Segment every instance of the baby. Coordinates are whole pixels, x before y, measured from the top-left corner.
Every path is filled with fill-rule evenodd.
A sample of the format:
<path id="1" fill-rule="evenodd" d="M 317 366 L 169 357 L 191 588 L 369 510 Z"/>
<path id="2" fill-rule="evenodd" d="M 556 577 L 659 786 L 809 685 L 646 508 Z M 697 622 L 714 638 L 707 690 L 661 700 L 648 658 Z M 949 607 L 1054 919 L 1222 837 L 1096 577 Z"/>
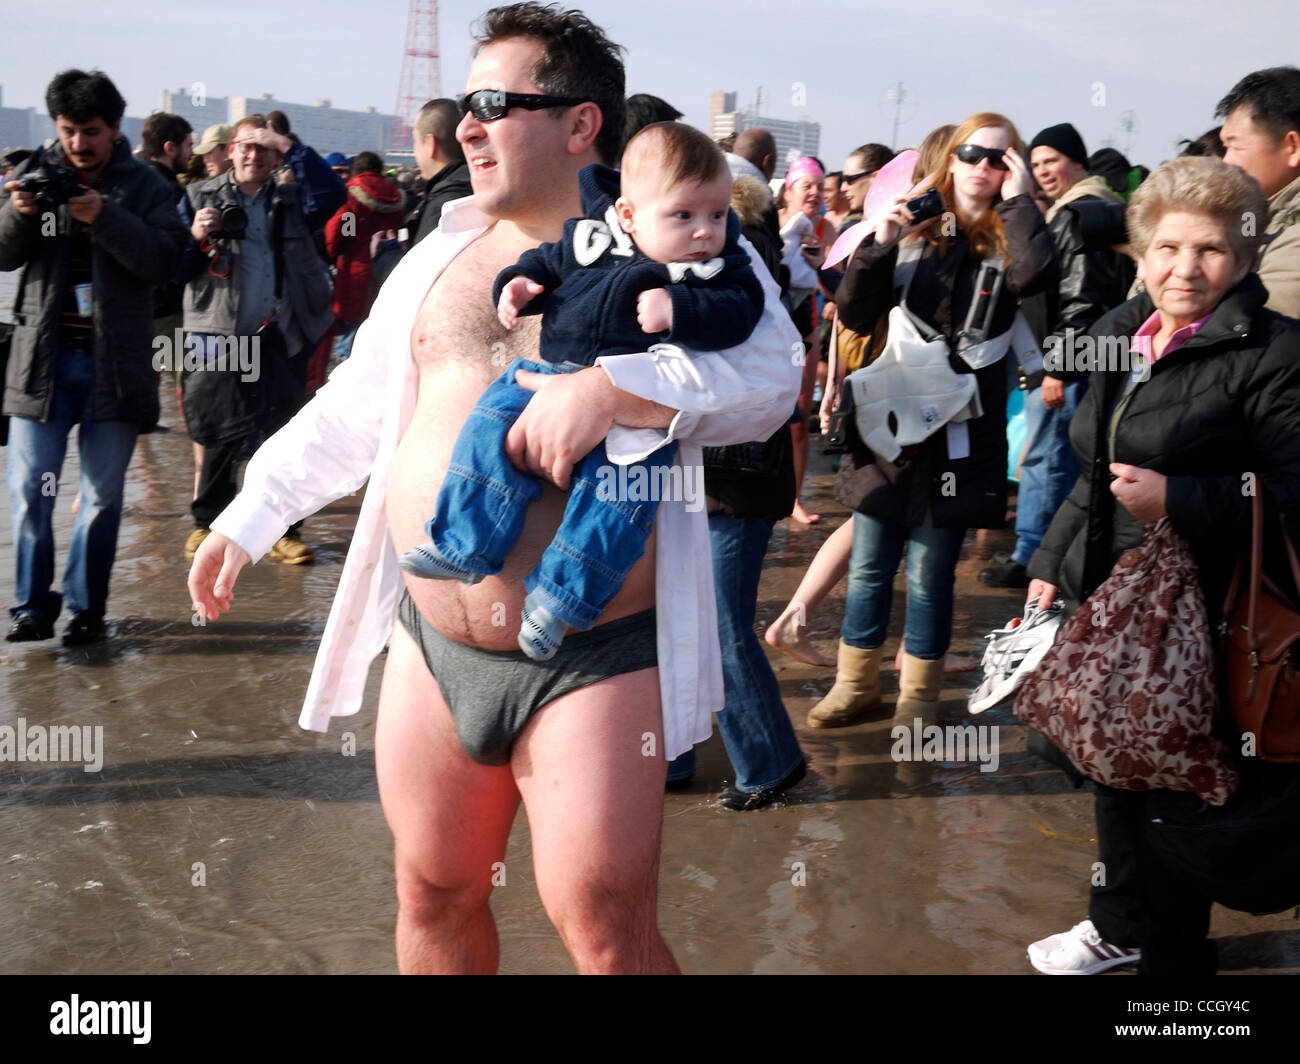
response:
<path id="1" fill-rule="evenodd" d="M 494 293 L 502 325 L 513 329 L 519 314 L 543 313 L 539 364 L 519 358 L 486 390 L 457 439 L 432 519 L 425 526 L 431 542 L 409 551 L 398 560 L 403 571 L 421 577 L 475 582 L 500 572 L 523 527 L 527 505 L 542 494 L 538 479 L 514 469 L 505 452 L 505 437 L 533 394 L 515 382 L 516 371 L 567 373 L 593 365 L 598 357 L 641 352 L 657 341 L 710 352 L 744 343 L 761 317 L 765 298 L 746 251 L 739 246 L 740 223 L 729 210 L 732 181 L 722 152 L 701 131 L 667 121 L 643 128 L 626 145 L 620 173 L 595 164 L 578 174 L 584 217 L 566 221 L 562 240 L 529 251 L 496 278 Z M 609 496 L 609 461 L 603 441 L 575 466 L 564 518 L 538 566 L 527 578 L 519 645 L 525 654 L 539 662 L 552 658 L 569 627 L 584 630 L 594 625 L 645 550 L 658 505 Z M 649 484 L 665 484 L 677 450 L 674 441 L 629 468 L 624 484 L 634 483 L 633 470 L 642 465 Z"/>

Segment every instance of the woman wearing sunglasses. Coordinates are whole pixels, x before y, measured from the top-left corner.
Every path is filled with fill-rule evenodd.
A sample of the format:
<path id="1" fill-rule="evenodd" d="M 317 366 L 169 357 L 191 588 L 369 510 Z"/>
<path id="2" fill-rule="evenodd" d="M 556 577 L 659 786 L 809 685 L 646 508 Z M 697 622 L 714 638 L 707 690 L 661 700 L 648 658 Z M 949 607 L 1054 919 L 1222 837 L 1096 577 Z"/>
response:
<path id="1" fill-rule="evenodd" d="M 942 212 L 926 220 L 915 220 L 902 195 L 851 258 L 836 297 L 840 317 L 850 329 L 867 333 L 899 300 L 894 273 L 903 248 L 912 271 L 904 303 L 919 328 L 934 330 L 948 343 L 950 368 L 958 374 L 974 372 L 981 415 L 940 427 L 900 459 L 900 470 L 878 477 L 857 508 L 835 687 L 812 710 L 808 722 L 825 728 L 852 724 L 880 706 L 879 664 L 888 629 L 894 577 L 907 547 L 907 598 L 904 652 L 896 717 L 907 723 L 934 713 L 952 628 L 954 574 L 963 539 L 968 528 L 1002 528 L 1005 519 L 1007 442 L 1004 428 L 1009 368 L 1000 360 L 974 370 L 957 352 L 958 333 L 966 324 L 984 261 L 1003 256 L 1005 271 L 987 320 L 987 337 L 1001 336 L 1013 327 L 1019 297 L 1058 283 L 1053 244 L 1041 214 L 1028 194 L 1032 184 L 1020 137 L 1010 120 L 996 113 L 979 113 L 956 127 L 931 183 L 942 199 Z M 862 447 L 853 460 L 864 469 L 874 458 Z"/>

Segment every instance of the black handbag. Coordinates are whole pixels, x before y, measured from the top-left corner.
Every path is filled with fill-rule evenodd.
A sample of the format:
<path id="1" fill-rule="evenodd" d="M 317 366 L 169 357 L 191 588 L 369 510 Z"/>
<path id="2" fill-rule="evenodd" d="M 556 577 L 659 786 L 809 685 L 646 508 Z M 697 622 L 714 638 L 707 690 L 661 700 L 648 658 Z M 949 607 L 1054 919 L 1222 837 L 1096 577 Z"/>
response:
<path id="1" fill-rule="evenodd" d="M 201 358 L 204 367 L 184 374 L 181 381 L 182 407 L 187 429 L 193 440 L 204 445 L 229 445 L 247 438 L 262 429 L 264 380 L 268 366 L 261 339 L 253 337 L 202 337 L 192 334 L 186 339 L 187 346 L 196 343 L 231 346 L 226 349 L 238 354 L 240 347 L 244 348 L 242 364 L 250 366 L 257 378 L 245 380 L 240 368 L 241 358 L 227 358 L 222 369 L 221 351 L 208 349 L 214 356 L 213 365 Z"/>
<path id="2" fill-rule="evenodd" d="M 257 335 L 261 340 L 261 416 L 259 427 L 267 435 L 274 433 L 296 414 L 306 400 L 306 373 L 309 361 L 307 349 L 291 358 L 288 353 L 288 344 L 276 321 L 263 324 Z"/>
<path id="3" fill-rule="evenodd" d="M 844 390 L 839 407 L 828 417 L 828 431 L 822 436 L 822 452 L 828 455 L 842 455 L 850 453 L 859 442 L 854 415 L 854 402 L 850 388 Z"/>

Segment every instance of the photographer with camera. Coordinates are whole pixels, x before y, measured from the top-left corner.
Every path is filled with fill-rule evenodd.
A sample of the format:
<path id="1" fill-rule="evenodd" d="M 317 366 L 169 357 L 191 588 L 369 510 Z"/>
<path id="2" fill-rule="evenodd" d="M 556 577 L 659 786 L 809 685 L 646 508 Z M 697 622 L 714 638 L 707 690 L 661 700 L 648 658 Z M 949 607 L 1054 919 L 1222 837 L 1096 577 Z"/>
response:
<path id="1" fill-rule="evenodd" d="M 889 312 L 889 337 L 883 354 L 862 373 L 872 373 L 872 384 L 861 392 L 889 400 L 858 404 L 855 425 L 862 438 L 848 457 L 860 476 L 852 483 L 856 502 L 852 552 L 835 687 L 808 714 L 810 727 L 839 727 L 851 724 L 881 707 L 879 665 L 889 625 L 895 574 L 907 547 L 907 595 L 904 647 L 895 720 L 934 719 L 953 622 L 955 570 L 967 528 L 1001 528 L 1005 520 L 1007 359 L 1022 354 L 1013 334 L 1028 328 L 1018 318 L 1018 298 L 1056 285 L 1059 277 L 1050 234 L 1029 193 L 1032 183 L 1019 136 L 1010 120 L 997 113 L 978 113 L 953 131 L 928 193 L 899 198 L 851 258 L 836 296 L 839 315 L 848 328 L 867 334 Z"/>
<path id="2" fill-rule="evenodd" d="M 1074 126 L 1064 123 L 1043 129 L 1030 144 L 1030 163 L 1038 184 L 1051 202 L 1045 218 L 1053 239 L 1060 273 L 1059 290 L 1048 294 L 1044 304 L 1049 334 L 1044 340 L 1045 372 L 1028 379 L 1025 399 L 1026 443 L 1020 467 L 1015 549 L 1008 558 L 980 571 L 979 580 L 993 587 L 1028 587 L 1026 567 L 1079 474 L 1069 439 L 1069 425 L 1087 387 L 1088 369 L 1076 369 L 1075 344 L 1104 313 L 1126 301 L 1135 270 L 1128 257 L 1090 239 L 1099 219 L 1090 208 L 1123 207 L 1124 201 L 1101 176 L 1088 174 L 1085 144 Z M 1113 236 L 1125 239 L 1122 229 Z"/>
<path id="3" fill-rule="evenodd" d="M 274 181 L 285 139 L 269 128 L 265 116 L 249 115 L 235 123 L 228 146 L 233 168 L 216 178 L 189 186 L 179 207 L 192 237 L 178 278 L 186 283 L 183 307 L 188 366 L 198 354 L 199 367 L 183 377 L 183 410 L 192 439 L 205 446 L 199 486 L 190 508 L 196 525 L 185 546 L 191 558 L 208 533 L 209 523 L 236 497 L 238 467 L 260 441 L 289 420 L 305 401 L 307 359 L 332 323 L 332 284 L 326 266 L 317 253 L 302 205 L 300 184 Z M 292 527 L 270 553 L 286 564 L 310 563 L 313 553 Z"/>
<path id="4" fill-rule="evenodd" d="M 160 406 L 152 350 L 155 287 L 173 275 L 186 235 L 168 188 L 149 166 L 135 161 L 119 129 L 126 102 L 104 73 L 73 70 L 58 73 L 47 88 L 46 101 L 58 133 L 58 144 L 36 152 L 11 173 L 0 198 L 0 271 L 25 268 L 15 308 L 15 327 L 7 369 L 3 412 L 11 417 L 8 450 L 8 479 L 16 558 L 15 596 L 9 642 L 49 639 L 65 598 L 72 615 L 62 640 L 66 646 L 102 640 L 109 579 L 116 551 L 126 469 L 139 431 L 155 425 Z M 51 590 L 54 572 L 53 507 L 69 433 L 79 423 L 81 498 L 61 593 Z"/>

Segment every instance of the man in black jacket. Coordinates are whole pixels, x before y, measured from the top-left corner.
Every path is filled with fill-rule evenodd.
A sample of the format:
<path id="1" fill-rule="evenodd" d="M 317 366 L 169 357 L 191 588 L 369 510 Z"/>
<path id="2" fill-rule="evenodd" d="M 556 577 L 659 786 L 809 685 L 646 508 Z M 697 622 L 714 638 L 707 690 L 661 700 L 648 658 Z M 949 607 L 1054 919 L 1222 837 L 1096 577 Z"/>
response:
<path id="1" fill-rule="evenodd" d="M 142 131 L 142 148 L 145 158 L 172 191 L 176 204 L 184 197 L 184 188 L 178 178 L 185 172 L 194 153 L 193 131 L 189 122 L 179 115 L 162 112 L 151 115 L 145 122 Z M 154 336 L 172 336 L 181 323 L 182 286 L 170 282 L 156 289 Z"/>
<path id="2" fill-rule="evenodd" d="M 462 114 L 455 100 L 442 98 L 428 101 L 417 114 L 414 130 L 414 154 L 425 184 L 424 195 L 402 223 L 409 233 L 409 242 L 404 245 L 393 239 L 377 243 L 372 251 L 371 285 L 374 292 L 379 289 L 406 250 L 438 228 L 443 207 L 450 202 L 473 194 L 468 169 L 461 146 L 455 135 Z"/>
<path id="3" fill-rule="evenodd" d="M 8 450 L 8 478 L 16 557 L 16 600 L 8 641 L 49 639 L 65 597 L 73 615 L 63 637 L 66 646 L 102 639 L 109 578 L 115 555 L 125 473 L 139 429 L 155 425 L 160 406 L 152 356 L 154 288 L 173 274 L 186 238 L 170 189 L 148 166 L 135 161 L 119 131 L 125 102 L 105 74 L 68 69 L 53 78 L 46 96 L 60 144 L 37 153 L 11 174 L 0 200 L 0 271 L 25 267 L 2 409 L 12 417 Z M 52 514 L 68 433 L 80 423 L 81 502 L 61 594 L 51 591 L 54 567 Z M 22 179 L 40 170 L 69 187 L 43 195 L 23 186 Z"/>
<path id="4" fill-rule="evenodd" d="M 1028 587 L 1027 564 L 1079 473 L 1069 442 L 1069 424 L 1082 397 L 1090 367 L 1077 362 L 1074 345 L 1103 314 L 1126 300 L 1134 269 L 1128 258 L 1108 248 L 1087 247 L 1078 213 L 1070 205 L 1080 201 L 1124 202 L 1101 177 L 1088 174 L 1084 141 L 1072 125 L 1065 123 L 1042 130 L 1030 144 L 1030 160 L 1037 183 L 1052 202 L 1046 218 L 1060 268 L 1060 286 L 1048 299 L 1051 331 L 1043 344 L 1045 375 L 1030 381 L 1025 400 L 1027 430 L 1025 452 L 1021 463 L 1016 525 L 1017 545 L 1009 559 L 979 572 L 980 581 L 996 587 Z"/>
<path id="5" fill-rule="evenodd" d="M 423 199 L 406 221 L 412 246 L 438 227 L 443 206 L 449 202 L 472 194 L 468 167 L 461 146 L 454 135 L 462 114 L 455 101 L 448 99 L 435 99 L 426 103 L 416 117 L 414 132 L 414 153 L 421 173 L 426 183 Z"/>
<path id="6" fill-rule="evenodd" d="M 190 123 L 181 116 L 167 113 L 155 113 L 145 121 L 142 131 L 143 152 L 148 161 L 173 190 L 177 202 L 184 193 L 177 177 L 185 172 L 194 153 L 193 132 Z"/>

